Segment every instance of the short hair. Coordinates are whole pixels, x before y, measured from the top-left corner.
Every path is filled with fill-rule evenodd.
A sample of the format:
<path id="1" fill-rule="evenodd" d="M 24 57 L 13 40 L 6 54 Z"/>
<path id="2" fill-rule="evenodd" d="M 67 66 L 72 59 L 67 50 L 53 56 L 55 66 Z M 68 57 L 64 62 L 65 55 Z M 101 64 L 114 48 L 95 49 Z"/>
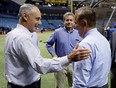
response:
<path id="1" fill-rule="evenodd" d="M 73 13 L 71 12 L 66 12 L 63 16 L 63 20 L 65 20 L 66 16 L 72 15 L 71 16 L 75 17 Z"/>
<path id="2" fill-rule="evenodd" d="M 77 13 L 78 17 L 77 22 L 78 20 L 78 22 L 82 20 L 82 19 L 86 19 L 87 21 L 88 26 L 92 27 L 96 25 L 96 12 L 94 11 L 95 10 L 90 7 L 89 7 L 85 6 L 87 7 L 82 7 L 76 10 L 75 13 L 75 17 Z"/>
<path id="3" fill-rule="evenodd" d="M 24 4 L 20 7 L 18 15 L 19 16 L 21 16 L 23 14 L 21 13 L 28 12 L 33 8 L 36 7 L 35 5 L 31 4 Z"/>

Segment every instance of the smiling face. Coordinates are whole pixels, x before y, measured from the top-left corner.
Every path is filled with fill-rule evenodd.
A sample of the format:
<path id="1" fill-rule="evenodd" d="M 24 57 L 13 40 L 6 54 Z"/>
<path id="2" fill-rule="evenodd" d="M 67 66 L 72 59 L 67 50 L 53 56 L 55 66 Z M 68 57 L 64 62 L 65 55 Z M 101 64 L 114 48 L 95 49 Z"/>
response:
<path id="1" fill-rule="evenodd" d="M 28 4 L 26 5 L 21 6 L 20 10 L 19 11 L 19 17 L 20 15 L 19 23 L 25 27 L 31 32 L 35 32 L 39 25 L 41 25 L 41 13 L 39 9 L 37 9 L 39 8 L 33 5 Z"/>
<path id="2" fill-rule="evenodd" d="M 71 15 L 67 15 L 64 20 L 64 26 L 68 29 L 72 29 L 74 27 L 75 21 L 73 16 Z"/>
<path id="3" fill-rule="evenodd" d="M 28 15 L 27 24 L 27 26 L 30 32 L 34 32 L 38 27 L 40 24 L 41 26 L 41 14 L 38 8 L 34 7 L 30 12 Z"/>

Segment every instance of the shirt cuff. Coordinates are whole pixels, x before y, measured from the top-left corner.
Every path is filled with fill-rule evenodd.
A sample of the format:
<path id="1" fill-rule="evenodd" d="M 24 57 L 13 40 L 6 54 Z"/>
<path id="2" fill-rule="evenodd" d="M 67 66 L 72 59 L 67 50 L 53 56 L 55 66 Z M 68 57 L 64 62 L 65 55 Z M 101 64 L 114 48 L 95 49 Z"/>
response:
<path id="1" fill-rule="evenodd" d="M 68 66 L 70 63 L 67 56 L 65 56 L 57 58 L 60 60 L 62 68 L 63 67 Z"/>

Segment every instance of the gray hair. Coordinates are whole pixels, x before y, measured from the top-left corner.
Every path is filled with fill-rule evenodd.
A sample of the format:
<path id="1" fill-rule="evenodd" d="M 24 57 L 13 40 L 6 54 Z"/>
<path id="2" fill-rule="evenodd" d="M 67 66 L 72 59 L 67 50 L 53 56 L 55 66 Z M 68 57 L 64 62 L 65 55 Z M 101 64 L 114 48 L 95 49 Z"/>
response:
<path id="1" fill-rule="evenodd" d="M 20 7 L 18 15 L 19 16 L 21 16 L 23 14 L 21 13 L 28 12 L 33 8 L 36 7 L 37 8 L 35 5 L 31 4 L 24 4 Z"/>
<path id="2" fill-rule="evenodd" d="M 65 20 L 66 16 L 72 15 L 71 16 L 75 17 L 73 13 L 71 12 L 66 12 L 63 16 L 63 20 Z"/>

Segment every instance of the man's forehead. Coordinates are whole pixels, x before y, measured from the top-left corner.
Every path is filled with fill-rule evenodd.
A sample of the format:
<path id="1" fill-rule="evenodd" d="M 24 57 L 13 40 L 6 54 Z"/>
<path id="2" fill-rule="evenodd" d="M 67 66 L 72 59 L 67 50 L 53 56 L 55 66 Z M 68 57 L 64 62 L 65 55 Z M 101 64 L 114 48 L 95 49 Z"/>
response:
<path id="1" fill-rule="evenodd" d="M 39 9 L 38 8 L 34 8 L 31 10 L 31 14 L 41 16 L 41 13 Z"/>
<path id="2" fill-rule="evenodd" d="M 39 8 L 35 7 L 34 7 L 30 10 L 35 13 L 35 12 L 39 12 L 40 14 L 40 12 Z"/>

